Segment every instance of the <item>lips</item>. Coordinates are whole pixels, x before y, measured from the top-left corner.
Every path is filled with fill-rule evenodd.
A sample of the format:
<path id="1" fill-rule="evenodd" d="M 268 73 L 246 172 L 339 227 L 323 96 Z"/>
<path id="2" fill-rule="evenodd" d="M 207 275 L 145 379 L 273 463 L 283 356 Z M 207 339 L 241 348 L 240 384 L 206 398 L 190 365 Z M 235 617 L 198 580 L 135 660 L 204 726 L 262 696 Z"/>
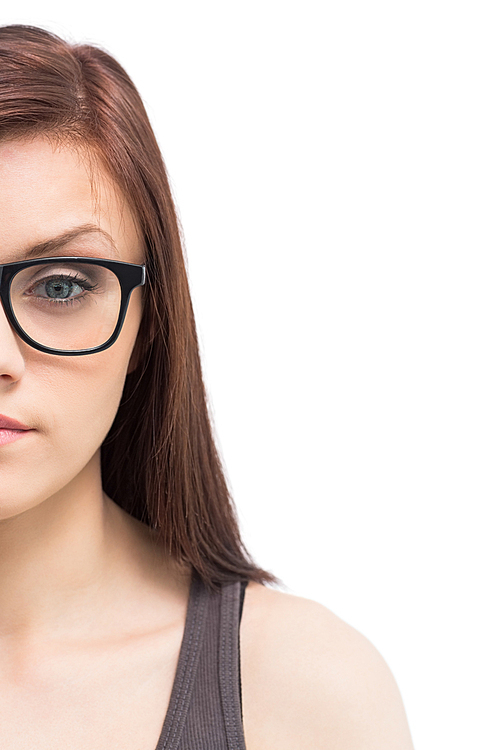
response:
<path id="1" fill-rule="evenodd" d="M 6 430 L 27 431 L 31 429 L 27 426 L 16 420 L 5 416 L 0 414 L 0 430 Z"/>

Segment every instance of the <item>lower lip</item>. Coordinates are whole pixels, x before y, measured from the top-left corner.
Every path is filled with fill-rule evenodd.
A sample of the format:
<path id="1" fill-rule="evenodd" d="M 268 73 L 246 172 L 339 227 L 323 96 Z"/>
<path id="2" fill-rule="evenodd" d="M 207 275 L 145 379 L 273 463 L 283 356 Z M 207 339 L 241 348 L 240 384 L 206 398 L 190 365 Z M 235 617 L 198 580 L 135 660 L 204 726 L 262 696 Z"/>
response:
<path id="1" fill-rule="evenodd" d="M 32 430 L 15 430 L 3 428 L 0 428 L 0 447 L 2 446 L 16 441 L 28 434 L 32 432 Z"/>

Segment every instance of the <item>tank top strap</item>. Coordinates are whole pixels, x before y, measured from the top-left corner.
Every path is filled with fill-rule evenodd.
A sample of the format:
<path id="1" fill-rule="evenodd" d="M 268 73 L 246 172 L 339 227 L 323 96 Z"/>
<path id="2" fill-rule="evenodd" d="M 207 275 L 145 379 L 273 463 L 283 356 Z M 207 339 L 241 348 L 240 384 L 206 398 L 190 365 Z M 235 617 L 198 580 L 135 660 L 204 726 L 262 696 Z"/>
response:
<path id="1" fill-rule="evenodd" d="M 244 586 L 238 581 L 222 586 L 220 590 L 211 591 L 194 575 L 191 587 L 184 633 L 173 687 L 168 709 L 156 750 L 245 750 L 242 719 L 239 646 L 239 625 Z"/>
<path id="2" fill-rule="evenodd" d="M 230 750 L 245 750 L 243 731 L 241 697 L 240 661 L 239 631 L 241 607 L 241 593 L 242 585 L 239 581 L 222 587 L 221 598 L 219 636 L 219 680 L 226 733 Z"/>

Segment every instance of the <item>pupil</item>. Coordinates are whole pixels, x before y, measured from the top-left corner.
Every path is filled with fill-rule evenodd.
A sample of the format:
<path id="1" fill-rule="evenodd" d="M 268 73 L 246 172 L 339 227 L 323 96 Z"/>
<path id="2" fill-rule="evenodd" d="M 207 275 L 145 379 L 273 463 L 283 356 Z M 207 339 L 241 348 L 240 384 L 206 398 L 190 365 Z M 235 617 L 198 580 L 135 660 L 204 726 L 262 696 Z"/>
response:
<path id="1" fill-rule="evenodd" d="M 63 280 L 54 280 L 46 283 L 46 289 L 47 293 L 50 298 L 65 298 L 69 297 L 73 286 L 72 282 L 67 281 Z"/>

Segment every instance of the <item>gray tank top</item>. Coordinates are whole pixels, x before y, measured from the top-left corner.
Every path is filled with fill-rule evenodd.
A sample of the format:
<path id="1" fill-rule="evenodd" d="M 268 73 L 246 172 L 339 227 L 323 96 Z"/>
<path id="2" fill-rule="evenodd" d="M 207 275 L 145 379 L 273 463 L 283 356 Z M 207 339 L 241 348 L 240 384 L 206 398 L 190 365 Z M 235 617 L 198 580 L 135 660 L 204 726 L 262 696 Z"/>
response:
<path id="1" fill-rule="evenodd" d="M 185 627 L 171 697 L 156 750 L 245 750 L 242 721 L 239 646 L 239 626 L 246 583 L 235 582 L 223 586 L 219 592 L 210 592 L 196 576 L 191 584 Z"/>

